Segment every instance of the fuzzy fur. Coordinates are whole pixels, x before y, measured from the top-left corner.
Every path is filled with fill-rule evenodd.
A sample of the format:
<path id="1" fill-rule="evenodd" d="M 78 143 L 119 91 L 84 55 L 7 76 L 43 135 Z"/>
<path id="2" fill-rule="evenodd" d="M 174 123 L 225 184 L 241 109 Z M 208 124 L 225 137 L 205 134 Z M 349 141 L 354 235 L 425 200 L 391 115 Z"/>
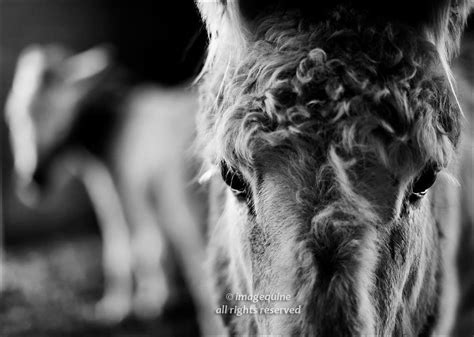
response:
<path id="1" fill-rule="evenodd" d="M 456 244 L 456 235 L 443 235 L 450 220 L 436 211 L 438 197 L 434 192 L 415 202 L 409 200 L 413 180 L 429 165 L 445 170 L 453 157 L 460 133 L 460 111 L 457 106 L 447 63 L 462 27 L 461 2 L 452 7 L 441 2 L 430 19 L 415 25 L 375 17 L 370 11 L 346 5 L 332 8 L 316 20 L 295 10 L 263 12 L 256 16 L 240 14 L 236 2 L 202 4 L 201 9 L 211 31 L 211 39 L 208 62 L 201 79 L 202 106 L 198 121 L 198 148 L 209 170 L 223 162 L 240 173 L 249 186 L 247 202 L 238 201 L 229 190 L 222 205 L 222 192 L 212 199 L 218 219 L 212 238 L 211 253 L 220 290 L 253 294 L 285 293 L 292 296 L 291 304 L 304 306 L 303 314 L 294 316 L 254 315 L 230 318 L 227 322 L 233 334 L 332 335 L 428 335 L 448 332 L 450 327 L 440 310 L 440 303 L 453 294 L 445 266 L 453 262 L 453 254 L 444 254 L 442 247 Z M 441 176 L 435 190 L 443 186 L 445 194 L 454 188 Z M 224 189 L 223 184 L 216 176 L 212 181 L 216 191 Z M 447 212 L 457 212 L 452 206 Z"/>

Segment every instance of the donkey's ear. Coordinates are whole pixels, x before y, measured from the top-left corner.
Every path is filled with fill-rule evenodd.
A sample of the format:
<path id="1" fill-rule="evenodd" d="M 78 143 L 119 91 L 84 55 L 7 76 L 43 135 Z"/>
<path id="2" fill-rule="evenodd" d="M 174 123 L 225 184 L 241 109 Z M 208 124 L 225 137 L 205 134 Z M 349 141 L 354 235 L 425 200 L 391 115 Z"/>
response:
<path id="1" fill-rule="evenodd" d="M 458 52 L 460 39 L 466 23 L 468 16 L 474 7 L 474 0 L 431 0 L 430 7 L 426 6 L 428 15 L 426 18 L 426 22 L 421 22 L 423 30 L 427 35 L 436 45 L 439 51 L 449 59 Z"/>
<path id="2" fill-rule="evenodd" d="M 216 23 L 221 20 L 222 16 L 227 15 L 236 19 L 237 19 L 242 26 L 251 25 L 254 19 L 259 16 L 266 13 L 270 14 L 279 9 L 288 9 L 291 7 L 295 8 L 303 6 L 304 2 L 313 3 L 318 3 L 317 1 L 303 0 L 230 0 L 195 0 L 202 16 L 207 24 L 212 26 Z"/>
<path id="3" fill-rule="evenodd" d="M 65 79 L 71 83 L 81 82 L 89 79 L 101 73 L 111 65 L 112 61 L 112 52 L 110 47 L 106 46 L 98 46 L 73 56 L 65 60 L 62 71 Z"/>
<path id="4" fill-rule="evenodd" d="M 35 45 L 30 45 L 23 49 L 19 54 L 16 66 L 14 80 L 13 78 L 12 88 L 17 89 L 26 90 L 25 87 L 30 87 L 36 85 L 40 78 L 47 64 L 47 57 L 45 49 L 43 46 L 34 44 Z"/>
<path id="5" fill-rule="evenodd" d="M 26 110 L 21 108 L 34 94 L 37 89 L 40 85 L 41 77 L 46 66 L 46 57 L 44 48 L 39 45 L 30 45 L 21 51 L 17 61 L 11 88 L 6 102 L 5 113 L 7 117 L 12 116 L 18 111 L 24 111 Z"/>
<path id="6" fill-rule="evenodd" d="M 280 0 L 195 0 L 203 19 L 207 26 L 209 32 L 214 38 L 217 35 L 224 35 L 229 36 L 229 33 L 235 37 L 252 31 L 252 26 L 255 18 L 264 13 L 272 13 L 277 7 L 281 7 L 281 3 L 286 1 Z"/>
<path id="7" fill-rule="evenodd" d="M 45 54 L 44 47 L 40 45 L 36 44 L 31 44 L 24 48 L 20 53 L 18 57 L 18 61 L 17 64 L 23 63 L 26 62 L 26 63 L 33 62 L 44 62 Z"/>

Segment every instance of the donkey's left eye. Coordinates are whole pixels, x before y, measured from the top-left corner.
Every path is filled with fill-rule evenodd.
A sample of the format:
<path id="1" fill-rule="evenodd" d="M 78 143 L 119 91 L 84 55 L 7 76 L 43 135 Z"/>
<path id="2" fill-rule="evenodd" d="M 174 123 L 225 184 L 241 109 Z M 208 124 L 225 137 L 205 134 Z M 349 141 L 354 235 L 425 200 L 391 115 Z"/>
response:
<path id="1" fill-rule="evenodd" d="M 425 195 L 430 187 L 435 183 L 439 169 L 435 167 L 431 166 L 424 169 L 422 173 L 417 177 L 412 186 L 412 190 L 411 199 L 414 200 L 419 199 Z"/>
<path id="2" fill-rule="evenodd" d="M 228 166 L 226 163 L 222 162 L 220 166 L 221 166 L 221 174 L 224 181 L 231 189 L 234 194 L 240 199 L 246 199 L 248 194 L 248 185 L 244 179 L 241 173 L 234 169 Z"/>

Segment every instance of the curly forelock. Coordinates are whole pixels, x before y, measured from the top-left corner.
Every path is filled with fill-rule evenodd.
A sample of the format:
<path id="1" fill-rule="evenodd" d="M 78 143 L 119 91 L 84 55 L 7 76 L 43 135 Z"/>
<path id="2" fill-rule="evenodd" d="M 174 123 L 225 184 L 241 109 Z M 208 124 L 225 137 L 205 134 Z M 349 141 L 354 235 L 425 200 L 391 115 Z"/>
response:
<path id="1" fill-rule="evenodd" d="M 458 110 L 452 101 L 445 75 L 439 69 L 439 57 L 434 46 L 407 28 L 384 22 L 369 22 L 363 13 L 341 8 L 325 21 L 318 24 L 306 22 L 294 13 L 284 13 L 261 19 L 256 28 L 255 37 L 245 45 L 233 45 L 235 49 L 225 55 L 236 55 L 224 60 L 217 55 L 212 70 L 204 78 L 204 104 L 201 111 L 200 142 L 212 160 L 226 160 L 232 165 L 253 165 L 256 154 L 277 147 L 297 148 L 291 143 L 304 142 L 306 148 L 314 148 L 327 154 L 328 148 L 336 148 L 341 153 L 350 156 L 355 153 L 369 153 L 395 171 L 432 162 L 445 166 L 452 152 L 459 134 Z"/>

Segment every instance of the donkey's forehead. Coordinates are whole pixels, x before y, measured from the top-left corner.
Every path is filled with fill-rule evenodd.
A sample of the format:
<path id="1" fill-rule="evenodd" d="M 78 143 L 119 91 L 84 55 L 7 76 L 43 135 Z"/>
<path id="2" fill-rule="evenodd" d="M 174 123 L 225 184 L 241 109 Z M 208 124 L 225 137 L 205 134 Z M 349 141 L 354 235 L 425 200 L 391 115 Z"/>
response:
<path id="1" fill-rule="evenodd" d="M 224 86 L 220 117 L 216 122 L 219 135 L 226 141 L 222 143 L 227 157 L 240 156 L 239 161 L 250 160 L 266 149 L 281 146 L 298 149 L 302 145 L 325 151 L 331 146 L 335 146 L 348 153 L 356 150 L 360 153 L 367 149 L 376 154 L 384 164 L 394 167 L 412 163 L 418 166 L 432 160 L 444 166 L 459 134 L 458 112 L 451 103 L 449 90 L 444 77 L 432 71 L 438 57 L 431 46 L 411 38 L 408 32 L 398 32 L 399 37 L 391 30 L 379 32 L 372 29 L 361 32 L 348 30 L 329 33 L 317 29 L 289 31 L 287 23 L 281 32 L 274 26 L 264 34 L 265 38 L 254 43 L 249 47 L 247 54 L 235 69 L 234 75 Z"/>

